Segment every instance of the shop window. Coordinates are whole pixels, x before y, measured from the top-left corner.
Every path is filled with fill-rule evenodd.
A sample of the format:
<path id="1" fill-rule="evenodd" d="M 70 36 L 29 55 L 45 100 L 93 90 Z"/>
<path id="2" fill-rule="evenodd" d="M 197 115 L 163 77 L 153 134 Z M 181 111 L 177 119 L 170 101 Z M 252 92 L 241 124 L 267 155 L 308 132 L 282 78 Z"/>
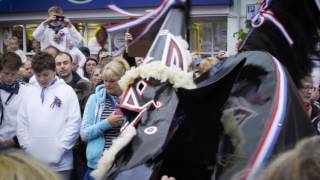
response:
<path id="1" fill-rule="evenodd" d="M 22 49 L 23 49 L 23 25 L 15 25 L 11 27 L 4 27 L 2 28 L 3 42 L 3 52 L 7 52 L 8 50 L 8 46 L 9 40 L 12 36 L 16 36 L 18 38 L 19 42 L 19 48 Z"/>
<path id="2" fill-rule="evenodd" d="M 33 39 L 32 34 L 34 31 L 39 25 L 40 24 L 26 24 L 26 47 L 27 47 L 26 49 L 28 53 L 32 53 L 36 51 L 37 48 L 40 48 L 40 46 L 39 42 L 38 42 L 34 40 Z"/>
<path id="3" fill-rule="evenodd" d="M 223 20 L 219 20 L 201 21 L 202 20 L 193 21 L 191 25 L 190 44 L 191 51 L 196 51 L 204 55 L 206 55 L 210 56 L 216 54 L 221 50 L 226 50 L 227 48 L 227 20 L 221 19 Z"/>

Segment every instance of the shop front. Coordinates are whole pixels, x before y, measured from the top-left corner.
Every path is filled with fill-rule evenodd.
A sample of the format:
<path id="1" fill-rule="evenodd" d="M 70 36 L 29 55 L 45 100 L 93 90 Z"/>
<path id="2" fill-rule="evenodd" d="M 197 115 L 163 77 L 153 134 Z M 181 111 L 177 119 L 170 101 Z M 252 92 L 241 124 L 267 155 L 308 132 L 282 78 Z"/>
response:
<path id="1" fill-rule="evenodd" d="M 63 8 L 66 17 L 68 17 L 82 35 L 84 40 L 77 46 L 87 46 L 91 39 L 95 37 L 96 30 L 101 26 L 106 27 L 129 20 L 128 16 L 107 9 L 107 5 L 112 3 L 132 13 L 142 14 L 148 10 L 153 9 L 160 5 L 162 1 L 158 0 L 148 1 L 150 0 L 137 0 L 133 1 L 125 0 L 118 0 L 114 1 L 108 0 L 58 0 L 54 1 L 48 0 L 39 1 L 33 0 L 26 1 L 18 0 L 0 0 L 0 53 L 6 52 L 8 40 L 11 36 L 17 36 L 20 41 L 20 48 L 28 54 L 32 54 L 35 44 L 32 37 L 32 33 L 39 24 L 47 18 L 47 10 L 50 6 L 57 5 Z M 190 47 L 192 51 L 196 51 L 206 55 L 211 55 L 216 53 L 221 50 L 228 50 L 228 36 L 233 36 L 228 31 L 228 21 L 233 4 L 232 0 L 193 0 L 192 5 L 191 18 L 189 27 Z M 108 41 L 110 50 L 114 50 L 122 45 L 124 41 L 123 32 L 116 34 L 110 34 Z"/>

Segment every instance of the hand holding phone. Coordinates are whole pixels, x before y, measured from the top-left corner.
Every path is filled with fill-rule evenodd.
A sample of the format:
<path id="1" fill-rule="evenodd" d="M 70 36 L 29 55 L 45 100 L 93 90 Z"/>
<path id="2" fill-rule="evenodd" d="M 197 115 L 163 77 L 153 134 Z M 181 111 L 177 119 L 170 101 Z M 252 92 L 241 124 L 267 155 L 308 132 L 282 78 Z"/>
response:
<path id="1" fill-rule="evenodd" d="M 55 15 L 56 19 L 55 20 L 57 21 L 64 22 L 65 16 L 63 16 Z"/>

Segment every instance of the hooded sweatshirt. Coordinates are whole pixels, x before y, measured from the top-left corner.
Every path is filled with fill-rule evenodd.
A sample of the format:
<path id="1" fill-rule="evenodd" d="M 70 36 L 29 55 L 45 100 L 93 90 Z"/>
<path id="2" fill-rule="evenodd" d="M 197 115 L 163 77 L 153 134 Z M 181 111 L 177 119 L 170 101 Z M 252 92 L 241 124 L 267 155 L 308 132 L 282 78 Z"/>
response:
<path id="1" fill-rule="evenodd" d="M 3 111 L 0 111 L 0 117 L 3 116 L 2 122 L 0 124 L 0 141 L 4 141 L 6 140 L 13 139 L 16 134 L 16 130 L 17 114 L 20 104 L 22 98 L 26 95 L 25 92 L 26 86 L 23 82 L 19 82 L 20 86 L 19 85 L 19 90 L 17 94 L 12 94 L 2 89 L 0 91 L 0 97 L 3 109 Z"/>
<path id="2" fill-rule="evenodd" d="M 107 92 L 103 84 L 96 87 L 95 94 L 91 95 L 88 100 L 84 112 L 83 117 L 80 134 L 82 140 L 87 142 L 86 154 L 88 162 L 88 167 L 96 169 L 98 162 L 102 156 L 105 148 L 105 131 L 111 129 L 112 127 L 106 119 L 101 120 L 101 116 L 103 111 L 105 107 L 105 102 L 106 98 L 111 98 L 111 105 L 114 110 L 116 107 L 116 103 Z"/>
<path id="3" fill-rule="evenodd" d="M 48 87 L 44 89 L 40 86 L 38 82 L 26 88 L 28 96 L 25 96 L 22 101 L 17 117 L 17 137 L 23 149 L 33 157 L 46 164 L 56 171 L 63 171 L 73 169 L 73 162 L 72 149 L 79 135 L 81 123 L 81 117 L 79 105 L 77 97 L 73 89 L 62 80 L 55 77 L 56 78 L 55 82 Z"/>

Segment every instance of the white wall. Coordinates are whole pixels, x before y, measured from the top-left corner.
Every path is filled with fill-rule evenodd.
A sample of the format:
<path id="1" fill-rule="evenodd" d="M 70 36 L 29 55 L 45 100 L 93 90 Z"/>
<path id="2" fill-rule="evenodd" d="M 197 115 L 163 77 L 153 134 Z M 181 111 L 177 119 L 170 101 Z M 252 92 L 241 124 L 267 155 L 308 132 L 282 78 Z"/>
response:
<path id="1" fill-rule="evenodd" d="M 234 33 L 238 32 L 241 28 L 247 31 L 246 26 L 245 28 L 246 13 L 247 5 L 250 4 L 255 4 L 260 0 L 234 0 L 233 6 L 230 9 L 227 22 L 228 26 L 228 35 L 227 46 L 227 50 L 229 54 L 234 54 L 236 53 L 235 46 L 237 40 L 236 37 L 233 37 Z"/>

